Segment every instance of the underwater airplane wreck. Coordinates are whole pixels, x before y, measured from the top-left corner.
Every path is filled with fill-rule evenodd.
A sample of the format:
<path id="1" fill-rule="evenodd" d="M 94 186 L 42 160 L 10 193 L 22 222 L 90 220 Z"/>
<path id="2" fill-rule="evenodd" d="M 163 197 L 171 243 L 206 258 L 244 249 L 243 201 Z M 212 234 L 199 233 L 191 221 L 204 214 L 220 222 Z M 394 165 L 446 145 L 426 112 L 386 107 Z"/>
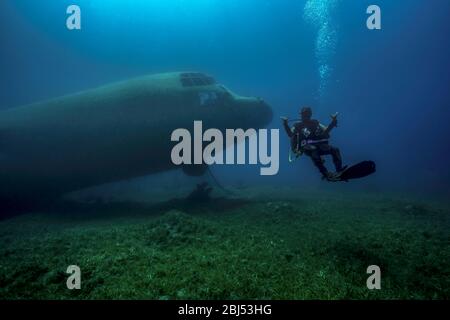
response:
<path id="1" fill-rule="evenodd" d="M 184 72 L 151 75 L 116 83 L 47 101 L 0 111 L 0 201 L 2 210 L 44 203 L 58 198 L 63 194 L 93 186 L 165 171 L 178 168 L 171 162 L 171 132 L 178 128 L 190 128 L 195 120 L 202 120 L 204 126 L 221 130 L 228 128 L 252 128 L 266 126 L 272 120 L 272 110 L 262 99 L 238 96 L 209 76 L 201 73 Z M 207 168 L 203 165 L 183 166 L 183 171 L 189 175 L 202 175 Z"/>

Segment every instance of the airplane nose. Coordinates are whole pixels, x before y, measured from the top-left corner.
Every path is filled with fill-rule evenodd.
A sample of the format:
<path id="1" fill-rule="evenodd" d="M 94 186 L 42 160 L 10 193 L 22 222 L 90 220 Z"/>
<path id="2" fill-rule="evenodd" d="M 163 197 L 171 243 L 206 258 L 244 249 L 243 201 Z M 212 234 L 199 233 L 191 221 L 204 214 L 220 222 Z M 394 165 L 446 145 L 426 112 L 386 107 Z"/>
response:
<path id="1" fill-rule="evenodd" d="M 258 97 L 240 97 L 235 101 L 239 101 L 240 109 L 240 113 L 243 119 L 247 119 L 249 127 L 256 126 L 266 126 L 272 121 L 273 117 L 273 112 L 270 106 L 262 99 Z"/>

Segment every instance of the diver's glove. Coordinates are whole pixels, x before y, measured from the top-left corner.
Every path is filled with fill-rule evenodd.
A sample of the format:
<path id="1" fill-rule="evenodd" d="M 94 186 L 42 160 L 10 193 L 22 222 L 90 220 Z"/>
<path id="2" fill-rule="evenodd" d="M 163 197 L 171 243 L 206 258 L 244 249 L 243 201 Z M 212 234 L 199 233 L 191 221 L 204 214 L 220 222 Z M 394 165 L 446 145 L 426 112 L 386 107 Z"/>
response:
<path id="1" fill-rule="evenodd" d="M 332 120 L 331 124 L 329 124 L 333 127 L 337 127 L 338 123 L 338 121 L 337 117 L 339 114 L 337 111 L 335 114 L 330 116 Z"/>
<path id="2" fill-rule="evenodd" d="M 283 123 L 288 123 L 288 118 L 286 117 L 280 117 L 280 119 L 281 119 Z"/>

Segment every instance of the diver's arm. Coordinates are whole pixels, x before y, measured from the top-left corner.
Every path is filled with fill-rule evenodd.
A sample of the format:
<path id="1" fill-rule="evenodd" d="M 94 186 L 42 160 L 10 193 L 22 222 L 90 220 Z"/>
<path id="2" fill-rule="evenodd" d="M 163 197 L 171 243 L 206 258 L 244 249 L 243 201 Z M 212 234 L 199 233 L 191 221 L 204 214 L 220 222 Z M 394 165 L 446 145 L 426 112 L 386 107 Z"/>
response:
<path id="1" fill-rule="evenodd" d="M 331 123 L 327 126 L 322 125 L 324 129 L 324 134 L 328 135 L 336 126 L 336 124 L 334 124 L 333 122 Z"/>
<path id="2" fill-rule="evenodd" d="M 332 120 L 330 124 L 325 128 L 324 133 L 328 135 L 336 126 L 337 128 L 337 119 L 338 113 L 331 115 Z"/>
<path id="3" fill-rule="evenodd" d="M 289 137 L 292 137 L 294 134 L 291 128 L 289 127 L 288 120 L 287 118 L 282 118 L 283 126 L 286 132 Z"/>

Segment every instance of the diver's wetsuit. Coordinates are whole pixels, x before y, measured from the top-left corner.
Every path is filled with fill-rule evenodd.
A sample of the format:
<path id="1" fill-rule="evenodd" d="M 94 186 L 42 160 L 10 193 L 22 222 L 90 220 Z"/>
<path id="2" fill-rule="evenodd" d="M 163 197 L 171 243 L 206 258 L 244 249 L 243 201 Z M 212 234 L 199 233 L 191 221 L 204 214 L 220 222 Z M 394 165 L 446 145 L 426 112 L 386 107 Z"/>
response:
<path id="1" fill-rule="evenodd" d="M 322 157 L 324 155 L 331 155 L 333 160 L 334 165 L 337 172 L 342 171 L 342 161 L 340 152 L 338 148 L 331 146 L 328 142 L 330 130 L 336 125 L 332 123 L 329 127 L 327 127 L 321 124 L 316 120 L 310 120 L 297 122 L 291 129 L 286 121 L 284 127 L 288 136 L 290 137 L 293 142 L 293 148 L 295 149 L 299 148 L 307 155 L 311 158 L 316 167 L 317 167 L 324 177 L 327 177 L 328 171 L 324 164 Z M 304 145 L 302 145 L 302 141 L 304 141 Z"/>

